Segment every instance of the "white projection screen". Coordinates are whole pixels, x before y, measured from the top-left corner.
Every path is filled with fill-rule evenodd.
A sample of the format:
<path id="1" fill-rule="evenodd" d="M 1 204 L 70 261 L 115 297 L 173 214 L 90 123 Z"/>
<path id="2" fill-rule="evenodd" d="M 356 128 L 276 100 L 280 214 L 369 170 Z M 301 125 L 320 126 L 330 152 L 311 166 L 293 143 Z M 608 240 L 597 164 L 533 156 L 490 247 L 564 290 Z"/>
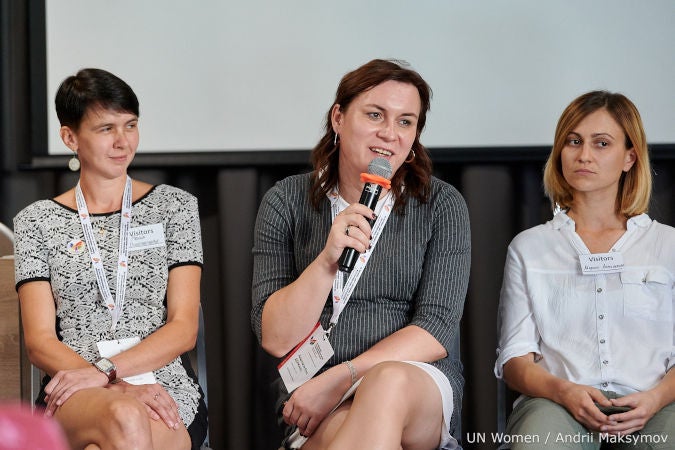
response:
<path id="1" fill-rule="evenodd" d="M 312 148 L 321 133 L 324 116 L 331 104 L 338 81 L 344 73 L 376 57 L 407 60 L 430 84 L 435 94 L 422 143 L 434 148 L 550 145 L 556 121 L 564 106 L 579 94 L 597 88 L 625 93 L 640 108 L 650 143 L 675 143 L 675 3 L 671 0 L 506 0 L 421 0 L 416 2 L 396 0 L 269 0 L 221 1 L 46 0 L 47 74 L 49 154 L 68 154 L 59 138 L 53 98 L 60 81 L 83 67 L 101 67 L 118 75 L 133 87 L 141 102 L 141 152 L 294 150 Z"/>

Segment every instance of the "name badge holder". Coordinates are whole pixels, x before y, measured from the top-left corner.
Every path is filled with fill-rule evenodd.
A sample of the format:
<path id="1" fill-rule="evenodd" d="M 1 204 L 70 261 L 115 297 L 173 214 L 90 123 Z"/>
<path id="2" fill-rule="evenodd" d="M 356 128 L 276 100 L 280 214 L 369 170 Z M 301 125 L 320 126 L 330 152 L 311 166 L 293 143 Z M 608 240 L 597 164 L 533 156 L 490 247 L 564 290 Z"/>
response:
<path id="1" fill-rule="evenodd" d="M 162 223 L 158 223 L 156 224 L 140 226 L 130 229 L 129 234 L 129 252 L 132 252 L 166 246 L 164 230 Z"/>
<path id="2" fill-rule="evenodd" d="M 142 340 L 137 336 L 128 338 L 104 341 L 101 341 L 96 344 L 100 357 L 110 358 L 137 345 Z M 153 384 L 157 383 L 156 379 L 153 372 L 146 372 L 141 374 L 125 377 L 121 379 L 133 385 Z"/>
<path id="3" fill-rule="evenodd" d="M 583 275 L 589 275 L 606 274 L 622 272 L 624 267 L 623 255 L 619 252 L 611 252 L 607 253 L 585 254 L 579 254 L 580 265 Z"/>

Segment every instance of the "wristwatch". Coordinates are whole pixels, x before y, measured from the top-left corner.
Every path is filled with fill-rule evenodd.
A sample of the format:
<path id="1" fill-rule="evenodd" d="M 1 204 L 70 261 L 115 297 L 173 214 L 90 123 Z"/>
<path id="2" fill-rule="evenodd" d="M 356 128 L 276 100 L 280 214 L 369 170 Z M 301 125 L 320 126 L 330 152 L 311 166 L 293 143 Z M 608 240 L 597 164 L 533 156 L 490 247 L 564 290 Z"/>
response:
<path id="1" fill-rule="evenodd" d="M 108 377 L 109 383 L 111 383 L 115 381 L 117 377 L 116 367 L 112 361 L 106 358 L 101 358 L 93 364 L 97 369 L 103 373 Z"/>

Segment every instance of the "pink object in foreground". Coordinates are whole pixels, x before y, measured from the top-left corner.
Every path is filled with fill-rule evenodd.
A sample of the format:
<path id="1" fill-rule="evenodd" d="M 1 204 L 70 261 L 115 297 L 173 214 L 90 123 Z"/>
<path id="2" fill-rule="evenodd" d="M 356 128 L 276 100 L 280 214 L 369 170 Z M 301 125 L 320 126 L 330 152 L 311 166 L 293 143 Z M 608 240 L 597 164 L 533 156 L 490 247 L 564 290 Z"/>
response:
<path id="1" fill-rule="evenodd" d="M 16 450 L 20 449 L 43 450 L 69 450 L 67 442 L 61 428 L 55 420 L 45 417 L 39 412 L 33 414 L 30 408 L 19 403 L 0 404 L 0 450 Z"/>

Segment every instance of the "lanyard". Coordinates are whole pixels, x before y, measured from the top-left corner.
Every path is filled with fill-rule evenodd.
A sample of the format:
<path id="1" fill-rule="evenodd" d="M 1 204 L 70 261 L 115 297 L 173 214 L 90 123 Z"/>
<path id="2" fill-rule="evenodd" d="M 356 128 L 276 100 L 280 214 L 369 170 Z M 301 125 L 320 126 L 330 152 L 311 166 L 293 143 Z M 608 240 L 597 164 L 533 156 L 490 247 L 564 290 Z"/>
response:
<path id="1" fill-rule="evenodd" d="M 75 190 L 77 207 L 87 247 L 104 305 L 110 311 L 112 318 L 111 330 L 115 331 L 119 318 L 122 313 L 125 295 L 127 272 L 127 262 L 129 243 L 129 230 L 131 222 L 132 199 L 132 187 L 131 178 L 127 176 L 122 202 L 122 207 L 120 217 L 119 252 L 118 260 L 115 299 L 111 294 L 99 250 L 93 232 L 90 217 L 84 197 L 82 193 L 79 180 Z"/>
<path id="2" fill-rule="evenodd" d="M 360 255 L 356 263 L 345 284 L 343 272 L 337 271 L 333 284 L 333 313 L 331 317 L 328 332 L 337 322 L 340 315 L 346 306 L 373 252 L 381 234 L 387 222 L 394 204 L 394 196 L 389 194 L 372 228 L 372 236 L 370 249 Z M 335 189 L 327 195 L 331 201 L 332 221 L 340 213 L 342 209 L 339 204 L 339 195 Z"/>

